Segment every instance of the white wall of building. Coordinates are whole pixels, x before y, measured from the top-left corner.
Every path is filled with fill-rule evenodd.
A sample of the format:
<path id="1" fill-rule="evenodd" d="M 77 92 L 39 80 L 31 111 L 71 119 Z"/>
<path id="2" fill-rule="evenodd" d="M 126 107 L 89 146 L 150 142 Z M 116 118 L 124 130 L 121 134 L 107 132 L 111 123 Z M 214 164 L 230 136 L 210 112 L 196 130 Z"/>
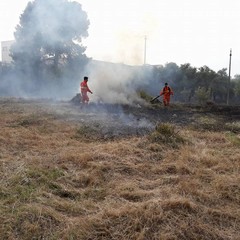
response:
<path id="1" fill-rule="evenodd" d="M 2 59 L 2 63 L 5 64 L 10 64 L 12 61 L 12 59 L 10 55 L 10 49 L 11 45 L 15 42 L 12 40 L 8 41 L 2 41 L 1 44 Z"/>

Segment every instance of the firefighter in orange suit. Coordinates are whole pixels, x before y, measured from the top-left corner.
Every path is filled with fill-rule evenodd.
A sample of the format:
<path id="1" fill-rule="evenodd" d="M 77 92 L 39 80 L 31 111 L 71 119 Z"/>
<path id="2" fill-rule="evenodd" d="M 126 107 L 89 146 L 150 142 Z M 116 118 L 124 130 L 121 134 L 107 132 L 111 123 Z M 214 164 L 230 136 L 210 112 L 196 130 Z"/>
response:
<path id="1" fill-rule="evenodd" d="M 81 93 L 82 97 L 82 103 L 87 104 L 88 104 L 89 100 L 89 98 L 87 94 L 89 91 L 92 95 L 93 92 L 89 89 L 87 82 L 88 82 L 88 77 L 85 76 L 84 79 L 80 84 Z"/>
<path id="2" fill-rule="evenodd" d="M 173 91 L 172 90 L 168 85 L 168 83 L 165 83 L 165 85 L 163 89 L 161 90 L 160 95 L 160 96 L 164 96 L 163 97 L 164 106 L 168 106 L 170 102 L 170 96 L 173 95 Z"/>

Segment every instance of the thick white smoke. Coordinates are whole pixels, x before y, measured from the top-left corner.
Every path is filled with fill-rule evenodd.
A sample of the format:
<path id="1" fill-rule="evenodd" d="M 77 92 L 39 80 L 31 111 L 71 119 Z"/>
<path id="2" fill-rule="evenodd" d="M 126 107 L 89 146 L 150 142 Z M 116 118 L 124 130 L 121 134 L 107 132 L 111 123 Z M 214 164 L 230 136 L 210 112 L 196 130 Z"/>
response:
<path id="1" fill-rule="evenodd" d="M 116 64 L 104 62 L 96 61 L 91 61 L 86 69 L 86 73 L 88 73 L 89 80 L 88 82 L 89 88 L 95 93 L 90 97 L 96 102 L 101 102 L 109 104 L 130 104 L 143 103 L 138 94 L 139 88 L 145 88 L 148 84 L 144 82 L 144 75 L 147 71 L 142 67 L 135 67 L 122 64 Z"/>
<path id="2" fill-rule="evenodd" d="M 39 55 L 44 63 L 44 67 L 40 69 L 41 65 L 34 66 L 33 61 L 24 61 L 24 71 L 21 71 L 21 76 L 17 71 L 6 76 L 0 83 L 0 95 L 3 91 L 7 95 L 28 97 L 62 99 L 70 99 L 76 95 L 79 91 L 79 85 L 85 75 L 89 76 L 89 87 L 95 93 L 89 97 L 91 102 L 100 102 L 108 104 L 133 104 L 142 102 L 137 93 L 139 89 L 149 88 L 149 83 L 145 81 L 145 74 L 152 70 L 139 66 L 131 66 L 123 64 L 115 64 L 93 60 L 88 63 L 84 70 L 74 72 L 64 69 L 64 59 L 59 61 L 59 68 L 57 73 L 51 70 L 51 66 L 54 60 L 54 51 L 56 47 L 61 46 L 58 41 L 63 41 L 67 43 L 74 41 L 74 43 L 78 42 L 81 47 L 81 39 L 75 39 L 73 29 L 80 29 L 78 31 L 83 33 L 82 37 L 86 37 L 88 32 L 80 28 L 87 28 L 87 23 L 81 25 L 81 17 L 85 21 L 87 17 L 85 12 L 81 10 L 81 4 L 72 2 L 71 3 L 70 9 L 66 9 L 67 4 L 59 4 L 69 2 L 64 0 L 36 0 L 29 3 L 20 19 L 21 24 L 17 26 L 15 35 L 17 44 L 14 45 L 13 50 L 18 54 L 23 52 L 24 56 L 28 56 L 30 60 Z M 137 60 L 140 57 L 132 54 Z M 79 68 L 82 67 L 81 63 L 77 63 Z M 41 49 L 42 44 L 47 48 Z M 121 41 L 128 41 L 126 37 Z M 67 28 L 71 26 L 72 29 Z"/>

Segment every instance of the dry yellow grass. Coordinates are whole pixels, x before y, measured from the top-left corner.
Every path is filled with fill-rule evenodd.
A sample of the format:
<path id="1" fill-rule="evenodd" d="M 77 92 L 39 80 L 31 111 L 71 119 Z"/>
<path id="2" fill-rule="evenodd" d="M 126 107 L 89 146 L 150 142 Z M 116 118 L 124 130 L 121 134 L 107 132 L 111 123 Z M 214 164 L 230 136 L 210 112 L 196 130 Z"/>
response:
<path id="1" fill-rule="evenodd" d="M 84 123 L 71 119 L 70 115 L 74 110 L 69 109 L 69 114 L 61 113 L 57 106 L 48 106 L 41 102 L 10 99 L 0 100 L 0 123 L 1 127 L 0 146 L 0 170 L 1 174 L 0 191 L 0 239 L 81 239 L 85 240 L 94 239 L 134 239 L 138 240 L 171 239 L 224 239 L 235 240 L 239 239 L 240 225 L 240 178 L 239 171 L 240 151 L 238 133 L 234 132 L 199 131 L 185 126 L 174 132 L 169 124 L 165 126 L 170 133 L 156 131 L 146 136 L 139 137 L 135 136 L 104 140 L 97 134 L 89 140 L 89 135 L 80 134 Z M 88 133 L 95 134 L 90 129 Z"/>

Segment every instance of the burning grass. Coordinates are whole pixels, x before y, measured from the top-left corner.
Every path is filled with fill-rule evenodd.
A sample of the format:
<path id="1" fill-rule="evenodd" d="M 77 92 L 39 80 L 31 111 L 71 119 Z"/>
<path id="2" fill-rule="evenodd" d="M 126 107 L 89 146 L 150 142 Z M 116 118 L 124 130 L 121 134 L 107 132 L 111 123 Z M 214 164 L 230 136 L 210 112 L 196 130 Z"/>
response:
<path id="1" fill-rule="evenodd" d="M 0 191 L 0 239 L 140 239 L 239 239 L 240 225 L 240 185 L 239 162 L 240 156 L 238 132 L 234 123 L 234 130 L 218 131 L 200 131 L 196 128 L 166 123 L 157 125 L 155 130 L 140 136 L 136 134 L 121 134 L 114 138 L 108 135 L 102 138 L 102 118 L 96 126 L 96 119 L 90 123 L 93 116 L 89 113 L 80 114 L 77 108 L 68 109 L 69 113 L 66 117 L 64 109 L 57 104 L 47 105 L 39 101 L 3 100 L 0 105 L 1 125 L 0 148 L 0 170 L 1 174 Z M 213 124 L 212 117 L 209 121 L 204 116 L 204 123 Z M 110 128 L 116 126 L 105 120 Z"/>

